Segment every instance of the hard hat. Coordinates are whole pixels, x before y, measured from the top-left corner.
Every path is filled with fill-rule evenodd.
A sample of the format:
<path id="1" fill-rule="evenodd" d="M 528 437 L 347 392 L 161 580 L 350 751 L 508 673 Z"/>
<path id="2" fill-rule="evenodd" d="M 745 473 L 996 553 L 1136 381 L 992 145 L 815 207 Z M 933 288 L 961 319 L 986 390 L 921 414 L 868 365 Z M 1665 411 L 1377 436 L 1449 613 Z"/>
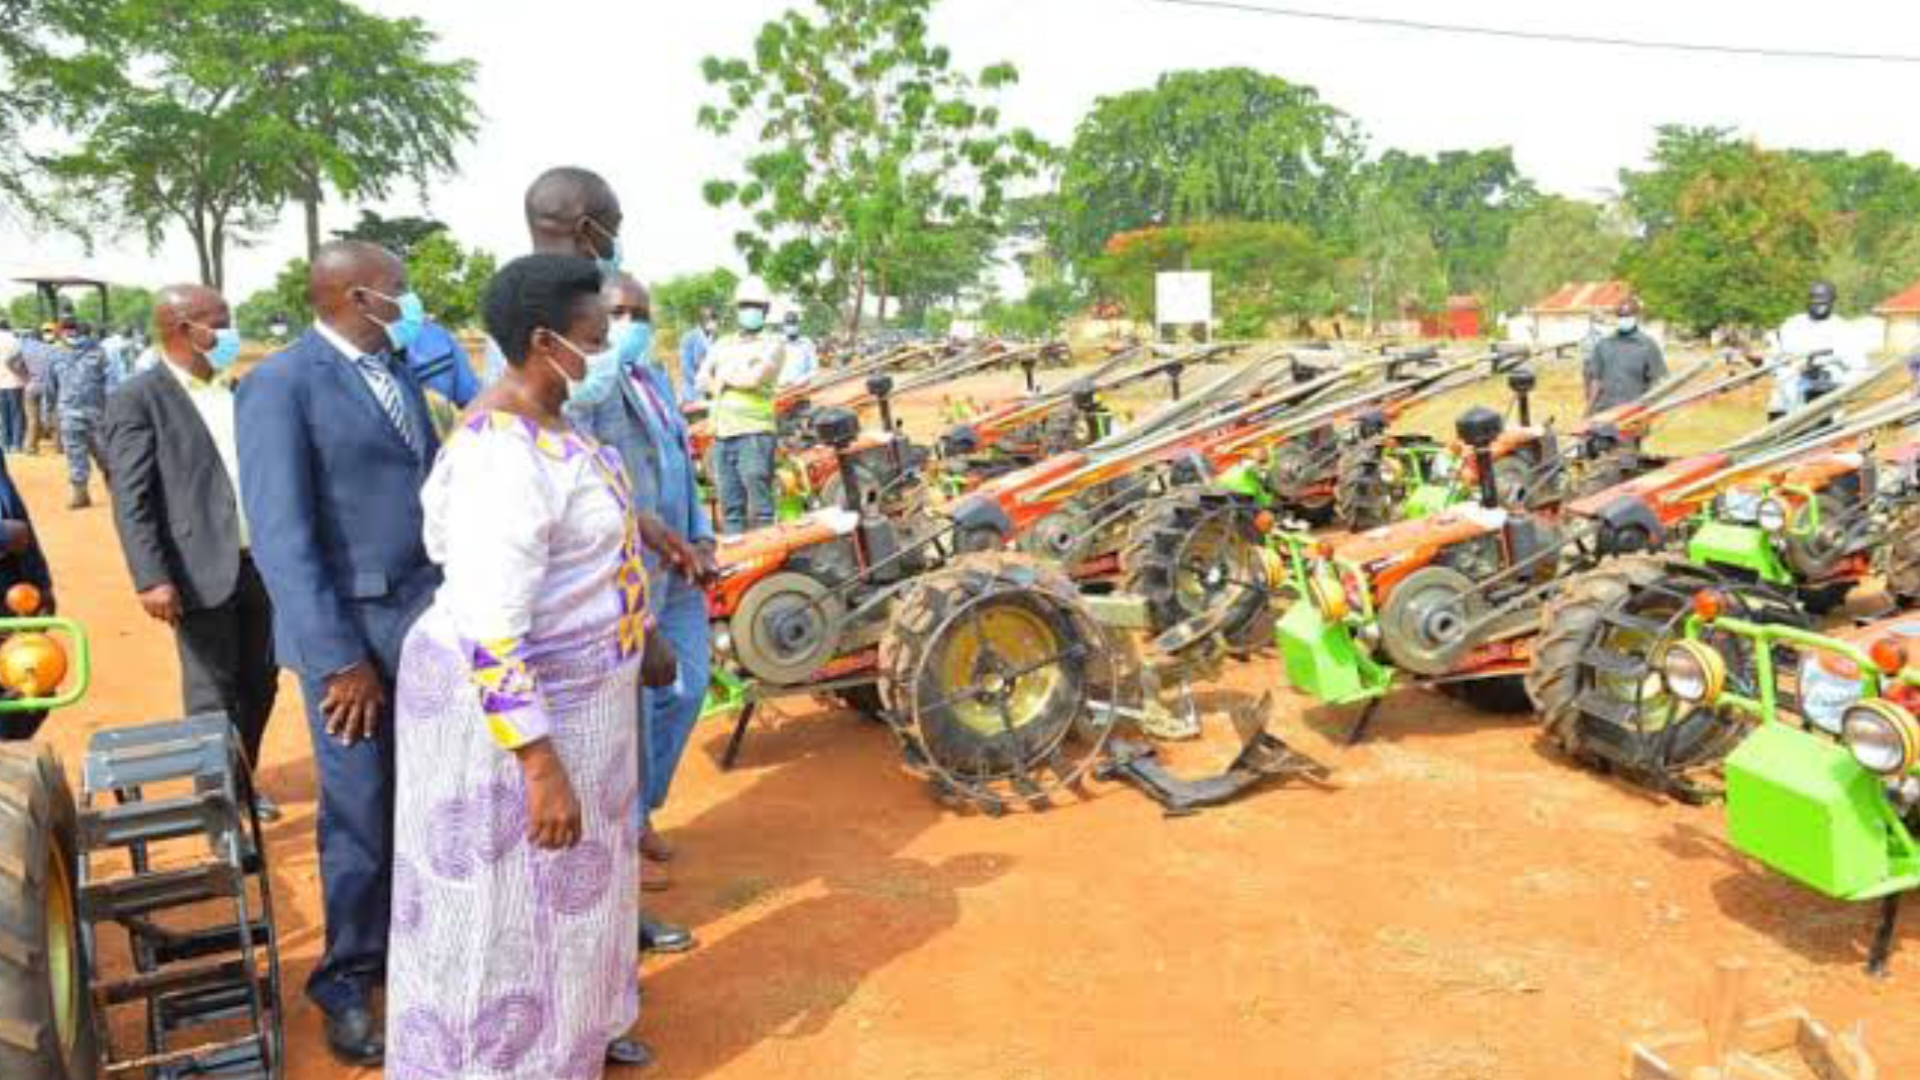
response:
<path id="1" fill-rule="evenodd" d="M 735 290 L 734 302 L 736 306 L 756 305 L 771 308 L 771 294 L 764 281 L 756 275 L 745 278 Z"/>

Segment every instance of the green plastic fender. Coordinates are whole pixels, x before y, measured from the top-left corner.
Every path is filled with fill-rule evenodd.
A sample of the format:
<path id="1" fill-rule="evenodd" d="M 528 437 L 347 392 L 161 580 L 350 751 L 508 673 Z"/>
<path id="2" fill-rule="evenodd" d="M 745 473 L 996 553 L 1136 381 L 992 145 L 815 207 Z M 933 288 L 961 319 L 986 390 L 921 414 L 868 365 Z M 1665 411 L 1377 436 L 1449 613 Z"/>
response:
<path id="1" fill-rule="evenodd" d="M 1882 779 L 1859 765 L 1848 750 L 1833 740 L 1780 723 L 1762 723 L 1725 761 L 1726 795 L 1729 836 L 1733 846 L 1777 872 L 1827 896 L 1848 901 L 1867 901 L 1920 886 L 1920 848 L 1884 793 Z"/>
<path id="2" fill-rule="evenodd" d="M 1422 483 L 1414 487 L 1403 504 L 1402 517 L 1406 520 L 1417 520 L 1429 517 L 1449 507 L 1454 501 L 1454 490 L 1450 485 Z"/>
<path id="3" fill-rule="evenodd" d="M 1773 584 L 1791 584 L 1794 577 L 1781 561 L 1768 533 L 1758 527 L 1710 520 L 1703 523 L 1688 542 L 1687 552 L 1689 560 L 1697 564 L 1741 569 L 1755 574 L 1760 580 Z"/>
<path id="4" fill-rule="evenodd" d="M 1310 601 L 1294 602 L 1276 625 L 1276 642 L 1282 654 L 1288 681 L 1295 689 L 1329 705 L 1344 705 L 1370 700 L 1386 694 L 1393 680 L 1393 669 L 1375 662 L 1360 646 L 1345 623 L 1329 623 Z"/>
<path id="5" fill-rule="evenodd" d="M 742 706 L 746 692 L 746 682 L 737 675 L 719 664 L 715 664 L 711 672 L 709 687 L 703 700 L 699 718 L 703 720 L 736 713 Z"/>
<path id="6" fill-rule="evenodd" d="M 1258 469 L 1246 462 L 1233 466 L 1216 478 L 1214 484 L 1217 489 L 1248 498 L 1264 509 L 1272 504 L 1272 495 L 1267 489 Z"/>

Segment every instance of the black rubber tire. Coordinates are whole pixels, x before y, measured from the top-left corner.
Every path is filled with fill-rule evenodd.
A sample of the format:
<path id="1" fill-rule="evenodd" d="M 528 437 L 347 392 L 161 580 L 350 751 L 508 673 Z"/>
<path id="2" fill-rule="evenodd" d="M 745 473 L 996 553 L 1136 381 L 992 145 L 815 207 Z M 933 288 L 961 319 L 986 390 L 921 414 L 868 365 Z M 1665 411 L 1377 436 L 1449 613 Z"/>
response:
<path id="1" fill-rule="evenodd" d="M 835 697 L 846 709 L 857 714 L 864 719 L 874 721 L 883 721 L 885 717 L 885 705 L 877 683 L 849 687 L 836 692 Z"/>
<path id="2" fill-rule="evenodd" d="M 75 805 L 60 765 L 47 748 L 38 744 L 0 743 L 0 1076 L 10 1080 L 93 1080 L 98 1069 L 91 996 L 84 988 L 88 973 L 77 910 L 71 923 L 77 930 L 68 945 L 80 986 L 73 1012 L 75 1030 L 71 1054 L 63 1053 L 57 1037 L 48 968 L 50 928 L 45 917 L 51 860 L 58 857 L 67 868 L 67 880 L 77 891 L 78 865 Z"/>
<path id="3" fill-rule="evenodd" d="M 1081 603 L 1074 584 L 1060 569 L 1029 557 L 1006 553 L 963 556 L 942 570 L 922 577 L 899 601 L 880 644 L 880 690 L 890 720 L 906 748 L 911 766 L 946 774 L 968 784 L 1003 777 L 1012 767 L 1009 762 L 1029 754 L 1035 745 L 1058 737 L 1076 722 L 1085 705 L 1089 668 L 1097 659 L 1084 656 L 1061 664 L 1064 679 L 1059 690 L 1043 703 L 1043 715 L 1021 725 L 1011 734 L 982 734 L 938 716 L 922 717 L 921 707 L 945 701 L 940 687 L 931 684 L 932 653 L 946 642 L 941 633 L 959 612 L 992 594 L 1013 595 L 1015 604 L 1023 599 L 1065 639 L 1079 636 L 1078 624 L 1058 616 Z M 1091 650 L 1103 649 L 1105 642 L 1087 642 Z"/>
<path id="4" fill-rule="evenodd" d="M 1534 707 L 1521 678 L 1509 676 L 1437 684 L 1437 689 L 1444 695 L 1470 706 L 1479 711 L 1500 715 L 1519 715 L 1532 712 Z"/>
<path id="5" fill-rule="evenodd" d="M 1195 491 L 1179 491 L 1150 503 L 1130 527 L 1121 557 L 1121 590 L 1146 600 L 1152 637 L 1193 619 L 1214 613 L 1214 606 L 1193 608 L 1177 587 L 1178 567 L 1187 544 L 1202 526 L 1225 527 L 1236 541 L 1251 544 L 1253 539 L 1242 534 L 1234 518 L 1242 509 Z M 1231 609 L 1221 626 L 1227 641 L 1236 648 L 1255 647 L 1270 638 L 1272 632 L 1271 599 L 1263 590 L 1228 588 L 1223 602 Z M 1257 564 L 1257 558 L 1235 562 Z"/>
<path id="6" fill-rule="evenodd" d="M 1384 475 L 1385 442 L 1378 438 L 1352 441 L 1342 446 L 1338 462 L 1333 521 L 1341 527 L 1353 531 L 1364 531 L 1388 524 L 1393 518 L 1392 498 Z"/>
<path id="7" fill-rule="evenodd" d="M 1876 550 L 1877 571 L 1882 576 L 1887 594 L 1903 609 L 1920 605 L 1920 505 L 1904 507 L 1896 514 Z"/>
<path id="8" fill-rule="evenodd" d="M 1543 612 L 1540 633 L 1533 646 L 1524 686 L 1539 716 L 1544 735 L 1552 743 L 1575 760 L 1585 760 L 1578 733 L 1581 660 L 1601 623 L 1602 613 L 1625 599 L 1633 589 L 1653 582 L 1664 570 L 1664 564 L 1656 558 L 1635 556 L 1613 560 L 1568 580 Z"/>

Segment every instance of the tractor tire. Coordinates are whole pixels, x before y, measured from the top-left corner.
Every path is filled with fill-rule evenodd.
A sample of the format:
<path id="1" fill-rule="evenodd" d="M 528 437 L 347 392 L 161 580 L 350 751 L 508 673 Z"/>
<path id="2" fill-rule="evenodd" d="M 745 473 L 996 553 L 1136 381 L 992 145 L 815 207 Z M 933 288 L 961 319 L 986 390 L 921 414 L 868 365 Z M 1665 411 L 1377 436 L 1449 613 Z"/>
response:
<path id="1" fill-rule="evenodd" d="M 1305 494 L 1323 475 L 1325 448 L 1313 446 L 1313 437 L 1309 435 L 1292 440 L 1273 450 L 1267 474 L 1268 483 L 1277 501 L 1291 513 L 1313 526 L 1324 526 L 1331 523 L 1335 516 L 1335 499 Z"/>
<path id="2" fill-rule="evenodd" d="M 59 763 L 43 745 L 0 743 L 0 1075 L 10 1080 L 94 1080 L 98 1057 L 84 941 L 79 931 L 77 896 L 78 860 L 75 805 Z"/>
<path id="3" fill-rule="evenodd" d="M 877 684 L 866 684 L 835 691 L 835 697 L 843 707 L 866 720 L 878 722 L 884 720 L 885 706 Z"/>
<path id="4" fill-rule="evenodd" d="M 1481 712 L 1499 715 L 1519 715 L 1532 712 L 1534 707 L 1522 680 L 1511 676 L 1460 681 L 1437 684 L 1437 688 L 1443 695 L 1463 703 Z"/>
<path id="5" fill-rule="evenodd" d="M 968 555 L 918 581 L 900 600 L 880 645 L 880 691 L 909 769 L 925 777 L 942 797 L 997 811 L 1016 801 L 1043 809 L 1056 788 L 1076 785 L 1098 760 L 1111 724 L 1095 720 L 1088 698 L 1112 699 L 1117 690 L 1113 647 L 1083 607 L 1073 583 L 1058 569 L 1016 554 Z"/>
<path id="6" fill-rule="evenodd" d="M 1671 775 L 1717 762 L 1737 741 L 1742 729 L 1713 710 L 1669 700 L 1654 668 L 1657 651 L 1681 635 L 1693 593 L 1713 587 L 1738 616 L 1764 622 L 1806 624 L 1794 600 L 1766 586 L 1722 579 L 1711 571 L 1663 556 L 1637 555 L 1614 559 L 1568 580 L 1544 613 L 1524 685 L 1540 716 L 1544 737 L 1576 763 L 1603 769 L 1619 765 L 1634 776 Z M 1752 680 L 1750 651 L 1737 639 L 1714 640 L 1708 640 L 1727 657 L 1729 686 Z"/>
<path id="7" fill-rule="evenodd" d="M 1245 648 L 1251 639 L 1265 640 L 1272 632 L 1269 595 L 1261 588 L 1232 585 L 1232 580 L 1260 581 L 1266 571 L 1254 541 L 1239 519 L 1245 508 L 1192 491 L 1172 494 L 1150 504 L 1132 526 L 1122 553 L 1121 590 L 1146 600 L 1152 638 L 1180 624 L 1226 609 L 1220 629 L 1230 644 Z"/>
<path id="8" fill-rule="evenodd" d="M 1365 531 L 1388 524 L 1393 518 L 1392 494 L 1385 475 L 1384 440 L 1374 438 L 1355 441 L 1342 447 L 1338 461 L 1334 511 L 1334 520 L 1338 526 L 1353 531 Z"/>
<path id="9" fill-rule="evenodd" d="M 1876 552 L 1877 571 L 1882 577 L 1887 594 L 1904 609 L 1920 605 L 1920 506 L 1907 506 L 1895 515 L 1889 529 L 1882 537 Z"/>

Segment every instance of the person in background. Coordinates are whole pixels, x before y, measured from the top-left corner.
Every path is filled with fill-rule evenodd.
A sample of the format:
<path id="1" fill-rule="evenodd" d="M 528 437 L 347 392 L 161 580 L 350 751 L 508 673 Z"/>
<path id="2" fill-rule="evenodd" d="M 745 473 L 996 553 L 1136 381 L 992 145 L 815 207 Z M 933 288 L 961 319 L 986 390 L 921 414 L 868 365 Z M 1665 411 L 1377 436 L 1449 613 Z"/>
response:
<path id="1" fill-rule="evenodd" d="M 804 383 L 818 371 L 818 354 L 814 343 L 803 335 L 799 311 L 788 310 L 783 317 L 782 326 L 786 355 L 779 377 L 779 386 L 783 388 Z"/>
<path id="2" fill-rule="evenodd" d="M 702 308 L 699 323 L 684 334 L 680 344 L 680 392 L 683 399 L 691 401 L 697 399 L 699 393 L 697 387 L 701 372 L 712 345 L 717 328 L 717 323 L 712 308 Z"/>
<path id="3" fill-rule="evenodd" d="M 1667 377 L 1668 371 L 1662 348 L 1640 325 L 1641 306 L 1638 299 L 1630 297 L 1617 305 L 1614 332 L 1601 338 L 1586 355 L 1583 372 L 1587 416 L 1591 416 L 1639 399 L 1652 387 Z"/>
<path id="4" fill-rule="evenodd" d="M 534 253 L 584 258 L 594 261 L 608 283 L 621 269 L 623 254 L 619 235 L 623 218 L 619 200 L 608 183 L 596 173 L 579 167 L 564 166 L 549 169 L 535 179 L 525 194 L 523 207 Z M 486 383 L 496 381 L 505 371 L 507 360 L 497 344 L 489 336 L 484 358 Z"/>
<path id="5" fill-rule="evenodd" d="M 1790 356 L 1805 360 L 1822 351 L 1828 354 L 1815 361 L 1791 363 L 1775 373 L 1773 391 L 1768 404 L 1768 421 L 1779 419 L 1809 403 L 1811 393 L 1839 391 L 1865 378 L 1873 368 L 1868 354 L 1877 346 L 1876 336 L 1852 320 L 1836 317 L 1837 291 L 1831 282 L 1819 281 L 1810 286 L 1807 310 L 1790 318 L 1775 332 L 1770 343 L 1776 356 Z"/>
<path id="6" fill-rule="evenodd" d="M 109 329 L 100 342 L 100 346 L 105 354 L 117 384 L 131 374 L 131 339 L 116 329 Z"/>
<path id="7" fill-rule="evenodd" d="M 240 511 L 234 392 L 222 377 L 239 355 L 240 339 L 226 302 L 214 289 L 180 284 L 160 291 L 154 314 L 164 364 L 129 378 L 109 399 L 102 433 L 116 527 L 135 591 L 145 613 L 173 629 L 180 661 L 184 715 L 225 714 L 235 730 L 250 767 L 257 770 L 264 733 L 277 694 L 278 674 L 272 640 L 272 607 L 248 548 L 248 536 Z M 278 820 L 279 809 L 255 788 L 255 803 L 262 819 Z"/>
<path id="8" fill-rule="evenodd" d="M 730 536 L 774 524 L 774 478 L 777 424 L 774 409 L 774 389 L 787 356 L 784 341 L 766 331 L 771 299 L 761 281 L 750 277 L 736 295 L 737 332 L 714 343 L 704 370 L 702 390 L 714 400 L 710 414 L 716 440 L 715 461 L 725 530 Z"/>
<path id="9" fill-rule="evenodd" d="M 602 274 L 592 261 L 536 254 L 506 264 L 489 284 L 483 302 L 486 328 L 507 359 L 507 372 L 483 391 L 446 444 L 422 492 L 426 547 L 445 581 L 406 639 L 399 676 L 394 897 L 387 979 L 389 1075 L 453 1080 L 598 1079 L 607 1065 L 644 1066 L 652 1053 L 628 1035 L 641 1004 L 633 946 L 638 930 L 639 681 L 670 682 L 675 659 L 653 628 L 633 494 L 618 454 L 573 429 L 561 411 L 611 345 Z"/>
<path id="10" fill-rule="evenodd" d="M 411 345 L 426 315 L 399 258 L 375 244 L 340 240 L 322 246 L 311 264 L 309 290 L 316 321 L 309 331 L 240 380 L 235 409 L 240 492 L 251 550 L 272 602 L 276 658 L 300 677 L 320 794 L 316 833 L 324 909 L 324 953 L 307 980 L 306 994 L 322 1010 L 327 1044 L 339 1062 L 357 1066 L 377 1064 L 386 1050 L 372 1000 L 386 969 L 392 888 L 394 750 L 391 702 L 402 642 L 418 613 L 430 602 L 440 577 L 422 542 L 421 489 L 438 448 L 422 393 L 398 355 Z"/>
<path id="11" fill-rule="evenodd" d="M 453 334 L 429 317 L 422 326 L 416 341 L 406 352 L 407 365 L 425 393 L 434 419 L 436 433 L 442 437 L 450 430 L 460 411 L 470 403 L 480 390 L 480 380 L 471 365 L 468 355 Z"/>
<path id="12" fill-rule="evenodd" d="M 16 453 L 24 448 L 26 440 L 25 388 L 27 381 L 27 372 L 20 339 L 13 331 L 10 322 L 0 317 L 0 449 L 7 453 Z"/>
<path id="13" fill-rule="evenodd" d="M 668 543 L 648 542 L 668 555 L 647 558 L 650 600 L 656 628 L 671 646 L 679 665 L 674 685 L 644 691 L 641 704 L 642 750 L 641 853 L 648 861 L 664 864 L 674 853 L 652 824 L 652 814 L 662 807 L 706 693 L 710 660 L 709 624 L 702 585 L 717 577 L 714 531 L 698 490 L 689 434 L 667 371 L 651 358 L 652 318 L 649 293 L 624 271 L 604 293 L 611 312 L 610 350 L 593 358 L 586 380 L 574 393 L 568 410 L 585 433 L 619 454 L 632 486 L 636 520 L 643 530 L 666 529 Z M 643 916 L 640 924 L 642 950 L 668 952 L 691 948 L 694 940 L 687 930 Z M 651 869 L 642 880 L 647 888 L 666 888 L 665 873 Z"/>
<path id="14" fill-rule="evenodd" d="M 57 410 L 61 444 L 67 460 L 70 491 L 69 510 L 90 507 L 90 467 L 96 463 L 104 475 L 109 471 L 101 447 L 101 427 L 109 396 L 117 385 L 117 378 L 106 355 L 87 324 L 76 324 L 66 347 L 48 374 Z"/>
<path id="15" fill-rule="evenodd" d="M 38 336 L 30 336 L 22 342 L 22 360 L 27 372 L 24 399 L 26 411 L 26 453 L 37 455 L 43 439 L 51 435 L 58 450 L 57 418 L 52 393 L 50 372 L 63 351 L 58 341 L 59 329 L 55 323 L 47 323 Z"/>

